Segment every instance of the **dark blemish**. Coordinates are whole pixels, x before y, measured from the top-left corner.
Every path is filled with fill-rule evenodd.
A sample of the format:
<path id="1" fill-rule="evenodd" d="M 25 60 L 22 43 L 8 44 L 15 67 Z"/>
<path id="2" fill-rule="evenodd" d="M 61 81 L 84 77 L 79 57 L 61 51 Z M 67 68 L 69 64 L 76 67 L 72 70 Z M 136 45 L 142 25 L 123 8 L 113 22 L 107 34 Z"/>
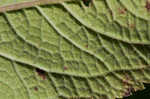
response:
<path id="1" fill-rule="evenodd" d="M 127 97 L 131 95 L 132 93 L 133 91 L 134 93 L 134 89 L 129 83 L 129 82 L 131 79 L 129 75 L 127 74 L 125 74 L 125 79 L 123 79 L 123 83 L 126 88 L 124 89 L 126 90 L 124 94 L 122 95 L 125 97 Z"/>
<path id="2" fill-rule="evenodd" d="M 129 89 L 126 89 L 128 90 L 124 93 L 124 97 L 127 97 L 131 95 L 131 93 Z"/>
<path id="3" fill-rule="evenodd" d="M 46 79 L 46 76 L 45 71 L 44 71 L 40 69 L 36 68 L 36 71 L 39 76 L 44 80 Z"/>
<path id="4" fill-rule="evenodd" d="M 125 8 L 121 9 L 120 8 L 118 9 L 120 14 L 125 14 L 127 10 Z"/>
<path id="5" fill-rule="evenodd" d="M 124 97 L 127 97 L 131 95 L 132 93 L 133 91 L 134 93 L 134 88 L 131 87 L 130 86 L 124 94 Z"/>
<path id="6" fill-rule="evenodd" d="M 128 84 L 128 80 L 124 79 L 126 80 L 123 80 L 123 82 L 125 85 Z"/>
<path id="7" fill-rule="evenodd" d="M 110 15 L 113 16 L 113 14 L 112 10 L 109 10 Z"/>
<path id="8" fill-rule="evenodd" d="M 135 27 L 135 24 L 128 24 L 128 27 L 132 29 L 136 28 Z"/>
<path id="9" fill-rule="evenodd" d="M 126 74 L 125 75 L 125 79 L 124 77 L 123 82 L 124 86 L 131 86 L 129 85 L 130 77 L 130 76 Z"/>
<path id="10" fill-rule="evenodd" d="M 130 29 L 131 28 L 135 28 L 135 24 L 129 24 Z"/>
<path id="11" fill-rule="evenodd" d="M 125 80 L 124 78 L 123 81 L 124 85 L 128 84 L 128 80 L 129 80 L 128 76 L 125 76 Z"/>
<path id="12" fill-rule="evenodd" d="M 84 4 L 84 5 L 88 7 L 90 4 L 92 0 L 82 0 Z"/>
<path id="13" fill-rule="evenodd" d="M 146 3 L 145 7 L 149 13 L 150 11 L 150 2 L 147 0 Z"/>
<path id="14" fill-rule="evenodd" d="M 38 88 L 36 87 L 33 88 L 35 89 L 33 90 L 38 91 Z"/>
<path id="15" fill-rule="evenodd" d="M 64 70 L 67 70 L 69 68 L 66 66 L 64 66 Z"/>
<path id="16" fill-rule="evenodd" d="M 88 48 L 88 45 L 85 45 L 86 48 Z"/>
<path id="17" fill-rule="evenodd" d="M 131 95 L 130 92 L 125 92 L 124 97 L 127 97 Z"/>
<path id="18" fill-rule="evenodd" d="M 128 81 L 130 78 L 131 77 L 127 74 L 125 74 L 125 77 Z"/>

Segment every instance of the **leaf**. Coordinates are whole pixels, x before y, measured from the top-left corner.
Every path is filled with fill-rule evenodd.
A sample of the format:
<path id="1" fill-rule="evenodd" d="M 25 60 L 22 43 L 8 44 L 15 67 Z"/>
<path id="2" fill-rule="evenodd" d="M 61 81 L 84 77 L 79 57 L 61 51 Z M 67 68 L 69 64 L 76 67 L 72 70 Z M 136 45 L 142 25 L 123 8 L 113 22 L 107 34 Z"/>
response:
<path id="1" fill-rule="evenodd" d="M 0 82 L 0 96 L 4 99 L 67 99 L 72 97 L 75 98 L 88 98 L 92 97 L 95 99 L 112 99 L 125 97 L 130 95 L 131 92 L 144 89 L 143 83 L 150 83 L 150 31 L 150 13 L 146 6 L 149 1 L 139 0 L 125 0 L 94 0 L 87 6 L 84 5 L 82 1 L 72 1 L 55 4 L 39 5 L 27 8 L 18 8 L 21 10 L 13 11 L 6 9 L 3 10 L 0 15 Z M 10 10 L 16 10 L 15 8 Z M 140 12 L 142 10 L 144 14 Z"/>

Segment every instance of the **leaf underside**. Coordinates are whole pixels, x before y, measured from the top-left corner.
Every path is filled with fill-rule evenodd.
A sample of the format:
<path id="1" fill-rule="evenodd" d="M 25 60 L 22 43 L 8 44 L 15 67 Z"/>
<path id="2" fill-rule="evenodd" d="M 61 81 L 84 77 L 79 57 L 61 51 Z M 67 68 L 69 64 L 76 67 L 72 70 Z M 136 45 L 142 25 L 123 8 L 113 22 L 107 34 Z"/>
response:
<path id="1" fill-rule="evenodd" d="M 19 10 L 11 9 L 13 11 L 8 11 L 5 8 L 0 14 L 0 99 L 68 99 L 72 97 L 77 98 L 86 98 L 93 97 L 93 99 L 110 99 L 121 98 L 130 95 L 131 92 L 144 89 L 143 83 L 150 83 L 150 9 L 150 4 L 148 0 L 94 0 L 87 6 L 84 5 L 82 1 L 70 1 L 56 4 L 37 5 L 27 8 L 20 8 Z M 1 0 L 0 7 L 8 4 L 21 3 L 21 0 L 16 1 L 6 0 Z"/>

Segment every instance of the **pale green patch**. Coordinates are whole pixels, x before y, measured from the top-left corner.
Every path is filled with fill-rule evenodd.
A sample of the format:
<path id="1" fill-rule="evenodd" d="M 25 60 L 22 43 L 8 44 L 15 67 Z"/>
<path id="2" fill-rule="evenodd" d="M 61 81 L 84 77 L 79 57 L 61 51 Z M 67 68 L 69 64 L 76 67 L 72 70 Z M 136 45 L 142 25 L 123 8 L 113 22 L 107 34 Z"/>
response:
<path id="1" fill-rule="evenodd" d="M 0 6 L 3 6 L 13 4 L 19 3 L 28 2 L 35 1 L 33 0 L 0 0 Z"/>
<path id="2" fill-rule="evenodd" d="M 74 1 L 66 3 L 45 5 L 41 6 L 35 6 L 31 8 L 22 9 L 15 11 L 11 11 L 0 14 L 0 99 L 68 99 L 72 97 L 93 97 L 93 99 L 110 99 L 121 98 L 126 95 L 127 91 L 132 88 L 135 90 L 139 90 L 144 88 L 142 83 L 145 82 L 150 83 L 150 21 L 150 14 L 145 7 L 146 2 L 139 3 L 142 0 L 137 0 L 136 5 L 139 9 L 134 8 L 133 4 L 136 4 L 127 0 L 95 0 L 88 8 L 81 2 L 76 2 Z M 45 71 L 45 79 L 35 71 L 38 68 Z M 140 9 L 144 10 L 143 14 L 138 10 Z"/>

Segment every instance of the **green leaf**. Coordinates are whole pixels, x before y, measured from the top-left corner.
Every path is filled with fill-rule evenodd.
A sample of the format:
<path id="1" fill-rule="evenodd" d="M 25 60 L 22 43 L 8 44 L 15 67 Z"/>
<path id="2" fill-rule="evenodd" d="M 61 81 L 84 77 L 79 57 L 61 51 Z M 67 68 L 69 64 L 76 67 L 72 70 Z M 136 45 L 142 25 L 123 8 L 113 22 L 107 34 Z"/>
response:
<path id="1" fill-rule="evenodd" d="M 110 99 L 121 98 L 130 95 L 131 92 L 144 89 L 143 83 L 150 83 L 150 20 L 150 12 L 148 8 L 149 3 L 148 1 L 134 0 L 111 0 L 94 0 L 90 2 L 89 6 L 87 6 L 81 1 L 70 1 L 61 3 L 56 0 L 56 4 L 40 5 L 35 5 L 31 7 L 27 6 L 23 6 L 26 8 L 18 8 L 18 11 L 12 3 L 11 10 L 7 9 L 8 6 L 1 6 L 0 9 L 1 12 L 0 17 L 0 95 L 2 99 L 59 99 L 80 98 L 88 98 L 92 97 L 95 99 Z M 19 1 L 18 5 L 21 5 Z"/>

